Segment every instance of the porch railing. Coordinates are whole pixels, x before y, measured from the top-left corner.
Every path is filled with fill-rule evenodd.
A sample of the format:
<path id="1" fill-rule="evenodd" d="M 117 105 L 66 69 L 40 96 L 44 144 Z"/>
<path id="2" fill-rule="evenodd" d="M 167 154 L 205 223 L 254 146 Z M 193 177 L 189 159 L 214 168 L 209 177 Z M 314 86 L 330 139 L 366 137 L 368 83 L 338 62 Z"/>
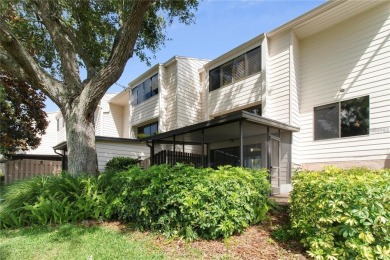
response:
<path id="1" fill-rule="evenodd" d="M 202 155 L 198 154 L 188 153 L 176 151 L 163 150 L 159 152 L 155 154 L 154 153 L 153 162 L 155 164 L 168 164 L 173 165 L 177 163 L 181 163 L 193 165 L 196 167 L 202 167 Z M 204 156 L 204 161 L 206 161 L 206 156 Z"/>

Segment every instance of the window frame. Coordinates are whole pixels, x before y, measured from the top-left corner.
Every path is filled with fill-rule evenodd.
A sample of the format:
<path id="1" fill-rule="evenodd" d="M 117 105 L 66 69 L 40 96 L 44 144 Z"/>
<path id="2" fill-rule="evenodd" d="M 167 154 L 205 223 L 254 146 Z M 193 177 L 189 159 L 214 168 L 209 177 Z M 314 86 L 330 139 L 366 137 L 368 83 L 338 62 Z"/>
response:
<path id="1" fill-rule="evenodd" d="M 344 100 L 342 100 L 335 102 L 313 107 L 313 141 L 318 141 L 331 140 L 349 138 L 354 137 L 369 136 L 370 134 L 370 127 L 369 129 L 370 123 L 370 95 L 363 95 L 365 96 L 361 96 Z M 346 136 L 342 136 L 342 127 L 341 118 L 342 120 L 341 111 L 341 107 L 343 102 L 346 102 L 360 99 L 361 98 L 367 98 L 368 106 L 368 124 L 367 133 L 354 135 Z M 315 138 L 316 128 L 315 111 L 319 109 L 320 108 L 325 108 L 330 107 L 336 104 L 337 104 L 338 114 L 338 136 L 336 137 L 317 139 Z"/>
<path id="2" fill-rule="evenodd" d="M 261 58 L 262 56 L 262 45 L 260 45 L 256 47 L 251 49 L 220 65 L 214 68 L 209 70 L 209 92 L 219 89 L 243 80 L 256 74 L 261 72 L 262 70 L 261 66 L 262 62 Z M 257 71 L 251 74 L 249 74 L 249 62 L 248 53 L 249 53 L 258 49 L 260 57 L 260 67 L 259 71 Z M 244 74 L 241 78 L 237 79 L 235 79 L 236 68 L 236 64 L 238 64 L 238 60 L 243 58 L 244 60 Z M 215 87 L 210 84 L 211 82 L 210 72 L 217 71 L 215 70 L 219 70 L 219 86 L 214 88 Z M 227 83 L 224 83 L 224 77 L 223 68 L 227 67 L 228 66 L 232 66 L 231 77 L 231 82 Z"/>
<path id="3" fill-rule="evenodd" d="M 133 101 L 131 102 L 133 106 L 135 106 L 142 103 L 147 100 L 157 95 L 158 95 L 159 91 L 158 92 L 159 86 L 159 80 L 158 73 L 157 73 L 152 76 L 147 78 L 143 81 L 131 89 Z M 156 78 L 156 86 L 157 86 L 154 90 L 153 88 L 153 78 Z M 149 86 L 147 86 L 147 82 L 149 82 L 150 80 L 150 82 Z M 133 95 L 136 91 L 137 95 Z M 149 90 L 145 89 L 149 88 Z"/>
<path id="4" fill-rule="evenodd" d="M 138 126 L 137 129 L 137 138 L 140 138 L 139 135 L 142 134 L 146 136 L 145 137 L 153 135 L 158 133 L 159 128 L 159 124 L 158 121 L 153 121 L 153 122 Z M 156 127 L 156 131 L 155 133 L 151 133 L 150 135 L 145 134 L 145 132 L 144 130 L 141 134 L 140 130 L 140 129 L 144 129 L 148 127 L 150 128 L 150 131 L 153 125 L 157 126 Z"/>

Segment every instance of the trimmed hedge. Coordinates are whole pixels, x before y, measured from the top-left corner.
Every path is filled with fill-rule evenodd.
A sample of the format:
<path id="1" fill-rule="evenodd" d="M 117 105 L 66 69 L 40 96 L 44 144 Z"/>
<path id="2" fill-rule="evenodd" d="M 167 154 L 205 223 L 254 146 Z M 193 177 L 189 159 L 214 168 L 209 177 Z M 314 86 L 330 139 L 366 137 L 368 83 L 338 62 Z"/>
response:
<path id="1" fill-rule="evenodd" d="M 309 255 L 317 259 L 390 259 L 390 170 L 383 170 L 373 171 L 363 168 L 357 168 L 346 170 L 330 167 L 314 173 L 306 171 L 295 174 L 293 178 L 293 191 L 291 195 L 291 220 L 293 233 L 301 238 L 304 245 L 309 248 Z"/>
<path id="2" fill-rule="evenodd" d="M 110 208 L 110 218 L 115 218 L 127 222 L 132 222 L 138 229 L 148 229 L 160 232 L 169 237 L 176 236 L 183 236 L 188 239 L 195 239 L 199 237 L 210 239 L 230 236 L 234 233 L 241 232 L 249 225 L 259 222 L 265 215 L 268 209 L 267 204 L 270 186 L 267 180 L 267 170 L 261 170 L 257 171 L 248 169 L 229 167 L 222 167 L 217 170 L 207 169 L 197 169 L 193 167 L 179 164 L 173 167 L 165 165 L 153 166 L 146 170 L 142 170 L 138 168 L 132 168 L 128 171 L 102 176 L 102 182 L 106 183 L 106 194 L 111 201 Z"/>
<path id="3" fill-rule="evenodd" d="M 123 171 L 127 170 L 131 167 L 138 165 L 138 163 L 141 161 L 138 159 L 126 157 L 113 157 L 112 159 L 107 162 L 105 167 L 105 171 Z"/>

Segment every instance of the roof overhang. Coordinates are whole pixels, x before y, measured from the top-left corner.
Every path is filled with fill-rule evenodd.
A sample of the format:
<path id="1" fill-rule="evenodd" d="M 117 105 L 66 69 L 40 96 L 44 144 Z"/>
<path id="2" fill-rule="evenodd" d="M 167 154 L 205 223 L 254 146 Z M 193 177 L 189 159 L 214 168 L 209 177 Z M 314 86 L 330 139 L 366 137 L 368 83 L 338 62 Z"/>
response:
<path id="1" fill-rule="evenodd" d="M 127 89 L 125 89 L 110 99 L 109 99 L 108 103 L 121 106 L 124 106 L 129 104 L 129 90 Z"/>
<path id="2" fill-rule="evenodd" d="M 177 140 L 179 142 L 177 143 L 184 142 L 187 144 L 193 144 L 200 143 L 198 138 L 193 137 L 184 141 L 184 136 L 188 134 L 206 130 L 206 129 L 213 128 L 219 126 L 227 126 L 230 124 L 240 122 L 247 122 L 267 127 L 271 127 L 279 129 L 286 131 L 294 132 L 298 132 L 300 128 L 274 120 L 256 115 L 252 113 L 245 111 L 240 111 L 232 114 L 222 116 L 211 120 L 184 127 L 170 131 L 154 135 L 140 139 L 141 142 L 145 142 L 152 141 L 158 142 L 164 140 L 164 143 L 172 142 L 174 136 L 183 136 L 183 141 Z"/>
<path id="3" fill-rule="evenodd" d="M 321 31 L 355 16 L 383 3 L 388 2 L 384 0 L 370 1 L 336 0 L 338 1 L 328 1 L 314 9 L 284 24 L 268 33 L 267 32 L 267 37 L 273 37 L 288 30 L 293 30 L 296 35 L 300 40 Z"/>
<path id="4" fill-rule="evenodd" d="M 96 142 L 108 142 L 127 143 L 140 143 L 140 140 L 138 139 L 124 138 L 111 137 L 101 136 L 96 136 L 95 139 Z M 67 148 L 67 142 L 65 141 L 62 142 L 54 146 L 53 147 L 54 150 L 66 150 Z"/>

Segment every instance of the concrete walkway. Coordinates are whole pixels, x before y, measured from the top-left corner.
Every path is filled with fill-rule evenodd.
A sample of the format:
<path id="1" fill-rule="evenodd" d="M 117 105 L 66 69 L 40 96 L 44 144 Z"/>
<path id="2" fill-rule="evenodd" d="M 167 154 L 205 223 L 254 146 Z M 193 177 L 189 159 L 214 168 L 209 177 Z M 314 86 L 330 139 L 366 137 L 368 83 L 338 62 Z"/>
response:
<path id="1" fill-rule="evenodd" d="M 274 200 L 276 203 L 277 204 L 282 205 L 286 205 L 290 204 L 290 194 L 288 193 L 282 193 L 280 194 L 275 194 L 270 196 L 269 198 L 270 200 Z"/>

